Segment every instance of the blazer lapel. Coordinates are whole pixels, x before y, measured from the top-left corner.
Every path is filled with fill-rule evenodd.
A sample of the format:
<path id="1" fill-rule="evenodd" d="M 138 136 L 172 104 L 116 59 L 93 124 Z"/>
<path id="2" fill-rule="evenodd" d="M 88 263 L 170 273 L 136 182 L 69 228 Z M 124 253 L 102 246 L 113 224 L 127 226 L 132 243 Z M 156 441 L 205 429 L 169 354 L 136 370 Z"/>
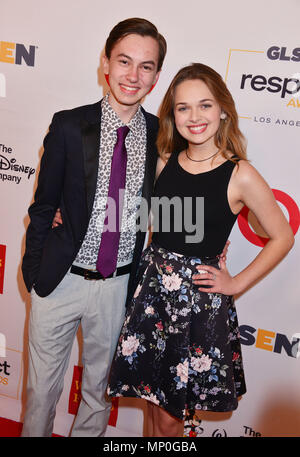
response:
<path id="1" fill-rule="evenodd" d="M 95 104 L 86 119 L 82 120 L 81 124 L 82 140 L 83 148 L 84 170 L 87 206 L 88 212 L 88 220 L 90 219 L 95 195 L 97 180 L 99 158 L 100 140 L 101 114 L 101 101 L 100 103 Z"/>
<path id="2" fill-rule="evenodd" d="M 86 117 L 81 123 L 82 140 L 83 146 L 84 170 L 87 206 L 88 212 L 88 220 L 90 219 L 95 195 L 97 180 L 99 157 L 100 142 L 101 120 L 101 100 L 93 106 Z M 150 209 L 150 201 L 152 194 L 156 167 L 157 157 L 156 141 L 158 126 L 154 120 L 155 118 L 151 116 L 142 108 L 143 113 L 145 116 L 147 128 L 147 148 L 145 166 L 145 176 L 143 186 L 142 195 L 146 200 Z"/>

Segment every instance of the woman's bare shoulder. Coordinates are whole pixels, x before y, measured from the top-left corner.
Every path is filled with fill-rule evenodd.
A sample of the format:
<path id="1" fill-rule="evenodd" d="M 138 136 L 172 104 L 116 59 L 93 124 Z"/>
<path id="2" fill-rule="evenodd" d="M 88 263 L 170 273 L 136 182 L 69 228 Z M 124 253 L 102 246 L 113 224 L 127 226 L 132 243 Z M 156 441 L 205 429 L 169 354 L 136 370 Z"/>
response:
<path id="1" fill-rule="evenodd" d="M 242 160 L 239 160 L 237 165 L 235 168 L 235 176 L 236 178 L 239 182 L 247 184 L 249 182 L 253 182 L 253 180 L 262 179 L 263 179 L 259 172 L 257 170 L 249 161 L 241 159 Z"/>

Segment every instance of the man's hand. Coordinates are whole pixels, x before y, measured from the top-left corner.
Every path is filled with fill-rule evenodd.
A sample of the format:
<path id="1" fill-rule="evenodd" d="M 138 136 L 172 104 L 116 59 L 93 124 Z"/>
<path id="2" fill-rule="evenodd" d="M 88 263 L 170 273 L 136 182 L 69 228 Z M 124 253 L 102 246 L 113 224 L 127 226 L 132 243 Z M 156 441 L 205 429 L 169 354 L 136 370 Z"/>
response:
<path id="1" fill-rule="evenodd" d="M 52 228 L 58 227 L 59 225 L 63 224 L 60 208 L 58 208 L 55 214 L 52 224 Z"/>

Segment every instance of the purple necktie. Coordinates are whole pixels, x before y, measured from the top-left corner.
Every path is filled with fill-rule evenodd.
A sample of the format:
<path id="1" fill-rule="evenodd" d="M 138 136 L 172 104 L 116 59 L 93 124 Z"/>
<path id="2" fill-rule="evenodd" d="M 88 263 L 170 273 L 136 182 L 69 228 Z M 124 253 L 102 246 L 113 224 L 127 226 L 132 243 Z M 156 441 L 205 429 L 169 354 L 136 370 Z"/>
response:
<path id="1" fill-rule="evenodd" d="M 116 269 L 118 253 L 120 235 L 123 201 L 119 201 L 119 192 L 121 189 L 124 193 L 126 178 L 126 169 L 127 155 L 125 145 L 125 138 L 129 131 L 128 126 L 124 126 L 117 129 L 117 141 L 114 148 L 112 160 L 108 196 L 108 202 L 106 210 L 106 220 L 109 220 L 109 205 L 112 198 L 115 203 L 115 211 L 113 215 L 116 219 L 112 225 L 114 226 L 112 231 L 107 230 L 103 231 L 96 266 L 97 269 L 102 275 L 105 278 L 112 274 Z"/>

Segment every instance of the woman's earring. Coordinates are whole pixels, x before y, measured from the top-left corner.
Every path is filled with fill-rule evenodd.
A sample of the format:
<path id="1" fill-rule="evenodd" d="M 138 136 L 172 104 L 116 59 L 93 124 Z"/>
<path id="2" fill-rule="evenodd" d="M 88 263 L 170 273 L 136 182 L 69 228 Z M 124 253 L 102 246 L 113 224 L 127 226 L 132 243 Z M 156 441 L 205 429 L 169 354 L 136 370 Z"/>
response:
<path id="1" fill-rule="evenodd" d="M 227 118 L 227 114 L 224 112 L 222 112 L 220 116 L 220 119 L 225 120 Z"/>

